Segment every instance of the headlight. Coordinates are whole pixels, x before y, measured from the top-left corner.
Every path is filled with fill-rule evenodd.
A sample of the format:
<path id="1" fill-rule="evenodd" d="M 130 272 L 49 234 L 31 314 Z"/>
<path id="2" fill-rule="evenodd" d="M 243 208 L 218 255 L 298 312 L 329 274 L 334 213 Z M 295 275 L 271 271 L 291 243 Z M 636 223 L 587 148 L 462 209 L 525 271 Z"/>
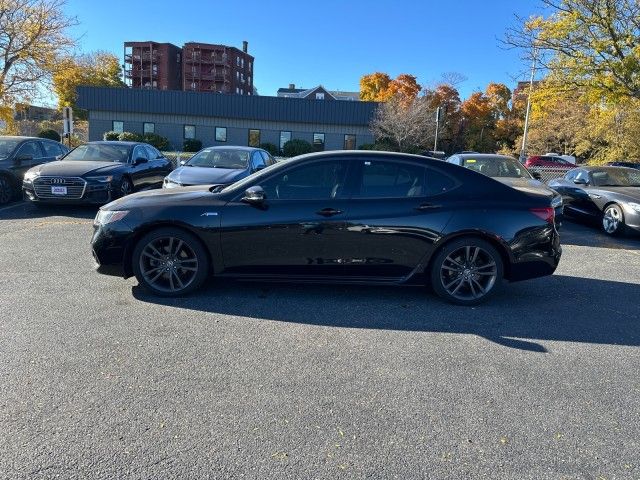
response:
<path id="1" fill-rule="evenodd" d="M 182 187 L 183 185 L 181 183 L 173 181 L 167 177 L 165 177 L 163 184 L 163 188 L 171 188 Z"/>
<path id="2" fill-rule="evenodd" d="M 28 171 L 24 176 L 24 181 L 30 183 L 36 178 L 40 176 L 40 172 L 36 171 Z"/>
<path id="3" fill-rule="evenodd" d="M 91 177 L 86 177 L 86 180 L 91 181 L 102 183 L 108 183 L 112 182 L 113 178 L 113 176 L 93 176 Z"/>
<path id="4" fill-rule="evenodd" d="M 637 203 L 631 202 L 627 204 L 627 205 L 636 212 L 640 213 L 640 203 Z"/>
<path id="5" fill-rule="evenodd" d="M 113 211 L 100 209 L 97 214 L 94 220 L 94 225 L 104 225 L 118 221 L 125 217 L 129 212 L 125 210 L 117 210 Z"/>

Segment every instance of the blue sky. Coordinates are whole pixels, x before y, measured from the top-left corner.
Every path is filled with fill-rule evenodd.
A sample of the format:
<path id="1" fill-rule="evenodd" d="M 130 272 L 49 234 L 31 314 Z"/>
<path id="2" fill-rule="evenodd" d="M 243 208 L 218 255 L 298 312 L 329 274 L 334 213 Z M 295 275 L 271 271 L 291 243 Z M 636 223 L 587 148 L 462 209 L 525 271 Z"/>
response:
<path id="1" fill-rule="evenodd" d="M 357 91 L 360 77 L 368 72 L 383 71 L 394 77 L 402 72 L 417 75 L 419 83 L 426 85 L 436 83 L 444 72 L 458 72 L 468 78 L 458 86 L 463 98 L 492 81 L 504 82 L 511 88 L 517 79 L 525 79 L 527 67 L 520 59 L 519 52 L 504 50 L 498 42 L 508 27 L 515 24 L 515 15 L 527 16 L 541 11 L 538 0 L 491 0 L 480 2 L 476 0 L 422 1 L 385 1 L 369 0 L 309 2 L 277 1 L 177 1 L 158 0 L 151 2 L 113 0 L 106 2 L 67 0 L 67 12 L 78 17 L 80 24 L 72 33 L 80 39 L 81 51 L 107 50 L 122 58 L 123 41 L 153 40 L 181 45 L 188 41 L 226 44 L 241 48 L 243 39 L 249 41 L 249 52 L 256 58 L 254 83 L 261 95 L 275 95 L 277 88 L 293 83 L 306 88 L 321 84 L 327 88 Z"/>

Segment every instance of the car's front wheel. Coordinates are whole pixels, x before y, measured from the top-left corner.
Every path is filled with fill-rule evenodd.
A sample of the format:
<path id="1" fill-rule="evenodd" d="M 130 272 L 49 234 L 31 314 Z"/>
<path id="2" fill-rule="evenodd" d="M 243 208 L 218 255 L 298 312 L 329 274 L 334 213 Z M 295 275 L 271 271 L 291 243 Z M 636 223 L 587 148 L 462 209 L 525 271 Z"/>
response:
<path id="1" fill-rule="evenodd" d="M 619 235 L 623 233 L 625 229 L 624 215 L 620 206 L 616 204 L 613 204 L 606 207 L 603 214 L 602 225 L 604 232 L 610 235 Z"/>
<path id="2" fill-rule="evenodd" d="M 501 286 L 504 269 L 502 258 L 495 248 L 490 244 L 482 239 L 471 237 L 466 237 L 449 242 L 437 253 L 432 265 L 430 274 L 432 287 L 437 294 L 448 302 L 460 305 L 476 305 L 483 302 Z"/>
<path id="3" fill-rule="evenodd" d="M 121 197 L 128 195 L 133 192 L 133 185 L 130 179 L 126 177 L 124 177 L 121 182 L 120 185 L 120 191 L 119 193 Z"/>
<path id="4" fill-rule="evenodd" d="M 200 241 L 194 235 L 179 229 L 163 228 L 151 232 L 140 239 L 135 248 L 132 257 L 132 267 L 139 284 L 152 293 L 161 296 L 179 296 L 187 294 L 199 288 L 207 278 L 209 270 L 209 262 L 207 254 Z"/>

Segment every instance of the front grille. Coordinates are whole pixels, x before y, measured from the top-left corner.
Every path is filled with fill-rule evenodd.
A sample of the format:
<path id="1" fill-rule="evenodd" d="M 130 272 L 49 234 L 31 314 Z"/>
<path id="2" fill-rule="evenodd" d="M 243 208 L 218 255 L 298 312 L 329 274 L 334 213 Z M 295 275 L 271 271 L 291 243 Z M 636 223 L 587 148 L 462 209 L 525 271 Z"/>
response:
<path id="1" fill-rule="evenodd" d="M 86 188 L 86 181 L 79 177 L 69 177 L 49 176 L 43 177 L 41 176 L 34 179 L 33 184 L 36 195 L 40 198 L 44 198 L 48 199 L 52 198 L 75 199 L 81 199 Z M 67 195 L 53 194 L 51 188 L 56 186 L 67 187 Z"/>

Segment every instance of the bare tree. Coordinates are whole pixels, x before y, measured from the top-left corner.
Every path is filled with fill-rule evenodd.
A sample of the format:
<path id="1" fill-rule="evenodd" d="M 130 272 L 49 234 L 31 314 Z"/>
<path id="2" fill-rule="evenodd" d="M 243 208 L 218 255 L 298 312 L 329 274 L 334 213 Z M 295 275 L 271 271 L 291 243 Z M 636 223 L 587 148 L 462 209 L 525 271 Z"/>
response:
<path id="1" fill-rule="evenodd" d="M 28 102 L 37 96 L 39 87 L 50 78 L 56 67 L 58 58 L 63 54 L 68 54 L 75 45 L 75 41 L 68 35 L 68 29 L 77 23 L 76 19 L 66 15 L 63 10 L 66 0 L 0 0 L 0 106 L 6 110 L 11 108 L 17 102 Z"/>
<path id="2" fill-rule="evenodd" d="M 371 124 L 371 128 L 377 140 L 383 142 L 391 142 L 401 151 L 408 151 L 418 148 L 426 148 L 432 144 L 435 134 L 435 127 L 436 117 L 434 108 L 430 106 L 429 101 L 424 97 L 418 97 L 409 103 L 398 96 L 384 103 L 381 103 L 377 109 Z"/>

